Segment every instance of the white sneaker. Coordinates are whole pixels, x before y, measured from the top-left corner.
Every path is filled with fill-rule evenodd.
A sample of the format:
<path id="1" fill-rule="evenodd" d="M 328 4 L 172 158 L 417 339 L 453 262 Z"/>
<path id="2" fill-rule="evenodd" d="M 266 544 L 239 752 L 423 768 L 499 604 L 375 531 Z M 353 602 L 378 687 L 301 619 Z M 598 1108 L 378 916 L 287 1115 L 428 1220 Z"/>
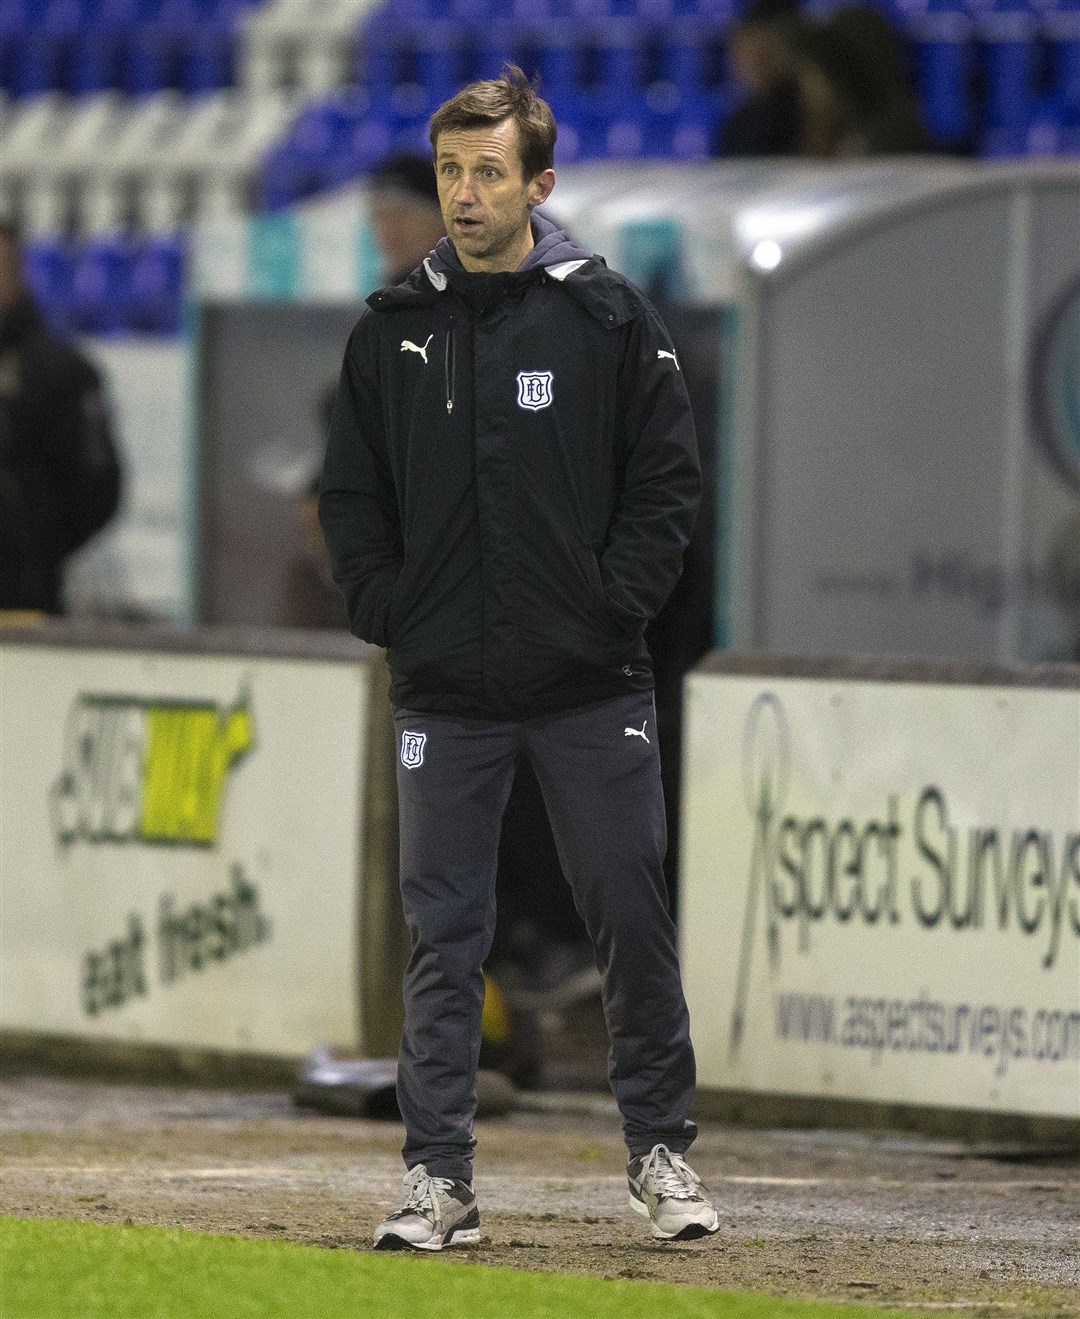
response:
<path id="1" fill-rule="evenodd" d="M 671 1152 L 664 1144 L 657 1144 L 648 1154 L 631 1160 L 627 1167 L 631 1208 L 652 1221 L 654 1237 L 671 1240 L 692 1240 L 718 1231 L 718 1216 L 701 1180 L 680 1154 Z"/>
<path id="2" fill-rule="evenodd" d="M 478 1242 L 480 1238 L 478 1209 L 471 1186 L 464 1181 L 428 1176 L 425 1166 L 421 1163 L 406 1173 L 403 1179 L 406 1195 L 404 1206 L 380 1223 L 374 1234 L 374 1248 L 380 1250 L 398 1250 L 407 1249 L 437 1251 L 447 1246 Z"/>

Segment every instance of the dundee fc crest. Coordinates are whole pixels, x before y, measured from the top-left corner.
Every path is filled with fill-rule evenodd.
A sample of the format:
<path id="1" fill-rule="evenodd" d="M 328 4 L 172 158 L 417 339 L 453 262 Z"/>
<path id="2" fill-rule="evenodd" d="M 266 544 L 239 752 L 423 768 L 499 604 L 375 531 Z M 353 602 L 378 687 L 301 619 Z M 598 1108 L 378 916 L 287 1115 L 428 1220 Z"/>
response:
<path id="1" fill-rule="evenodd" d="M 538 411 L 550 406 L 553 400 L 553 374 L 549 371 L 522 371 L 517 374 L 518 388 L 518 405 L 523 409 Z"/>
<path id="2" fill-rule="evenodd" d="M 409 769 L 417 768 L 422 765 L 427 734 L 403 730 L 400 756 L 402 765 Z"/>

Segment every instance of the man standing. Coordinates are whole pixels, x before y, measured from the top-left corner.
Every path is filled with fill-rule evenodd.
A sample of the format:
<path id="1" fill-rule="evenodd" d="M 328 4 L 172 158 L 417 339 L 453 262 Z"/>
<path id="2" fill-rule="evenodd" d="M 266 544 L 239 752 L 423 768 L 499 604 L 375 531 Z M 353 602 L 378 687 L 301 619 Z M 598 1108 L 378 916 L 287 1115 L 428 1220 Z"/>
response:
<path id="1" fill-rule="evenodd" d="M 406 1136 L 406 1203 L 374 1232 L 377 1249 L 431 1249 L 479 1239 L 479 1215 L 472 1189 L 473 1115 L 483 996 L 482 964 L 492 940 L 499 825 L 520 750 L 541 784 L 566 875 L 595 948 L 611 1045 L 609 1075 L 624 1123 L 631 1204 L 663 1239 L 689 1239 L 717 1231 L 716 1211 L 684 1156 L 697 1131 L 688 1117 L 695 1067 L 662 866 L 666 842 L 649 657 L 642 634 L 678 578 L 700 496 L 700 473 L 687 395 L 667 332 L 642 294 L 534 212 L 554 187 L 555 119 L 518 69 L 509 66 L 500 79 L 470 85 L 435 112 L 430 128 L 446 237 L 402 285 L 374 293 L 347 346 L 321 484 L 320 517 L 354 633 L 388 649 L 397 732 L 402 898 L 411 939 L 397 1085 Z"/>
<path id="2" fill-rule="evenodd" d="M 110 521 L 118 506 L 122 484 L 121 463 L 113 437 L 99 373 L 84 357 L 52 335 L 36 305 L 23 271 L 21 245 L 15 225 L 0 221 L 0 610 L 63 612 L 64 561 Z"/>

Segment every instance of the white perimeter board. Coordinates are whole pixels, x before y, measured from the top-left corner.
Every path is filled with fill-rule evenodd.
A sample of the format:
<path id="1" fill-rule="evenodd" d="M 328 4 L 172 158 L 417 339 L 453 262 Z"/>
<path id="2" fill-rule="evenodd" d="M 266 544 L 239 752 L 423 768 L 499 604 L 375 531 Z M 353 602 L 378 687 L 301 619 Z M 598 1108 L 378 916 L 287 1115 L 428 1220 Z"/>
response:
<path id="1" fill-rule="evenodd" d="M 0 1023 L 5 1029 L 300 1056 L 318 1041 L 355 1045 L 358 1040 L 358 912 L 368 671 L 363 663 L 70 649 L 0 645 Z"/>
<path id="2" fill-rule="evenodd" d="M 762 678 L 696 673 L 688 679 L 680 920 L 683 966 L 701 1085 L 718 1088 L 1075 1118 L 1080 1116 L 1080 691 L 792 678 Z"/>

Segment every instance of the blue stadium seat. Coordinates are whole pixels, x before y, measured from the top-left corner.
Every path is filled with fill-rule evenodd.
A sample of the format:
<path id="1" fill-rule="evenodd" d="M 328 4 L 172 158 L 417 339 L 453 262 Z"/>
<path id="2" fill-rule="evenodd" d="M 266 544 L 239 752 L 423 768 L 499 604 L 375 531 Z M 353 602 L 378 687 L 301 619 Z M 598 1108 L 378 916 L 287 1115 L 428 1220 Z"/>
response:
<path id="1" fill-rule="evenodd" d="M 204 17 L 198 0 L 161 0 L 153 18 L 153 22 L 172 32 L 188 32 L 194 29 Z"/>
<path id="2" fill-rule="evenodd" d="M 726 25 L 732 22 L 745 5 L 734 0 L 696 0 L 695 11 L 699 17 L 718 23 Z"/>
<path id="3" fill-rule="evenodd" d="M 71 90 L 78 95 L 92 94 L 117 87 L 120 79 L 120 39 L 115 31 L 95 27 L 82 29 L 74 35 L 71 50 Z"/>
<path id="4" fill-rule="evenodd" d="M 645 152 L 645 110 L 643 98 L 639 95 L 625 98 L 619 105 L 613 107 L 606 117 L 602 147 L 602 156 L 612 159 L 634 159 L 642 157 Z"/>
<path id="5" fill-rule="evenodd" d="M 707 53 L 704 30 L 700 24 L 691 19 L 681 18 L 668 25 L 660 35 L 660 77 L 669 82 L 688 93 L 706 86 Z"/>
<path id="6" fill-rule="evenodd" d="M 558 131 L 555 149 L 555 159 L 556 167 L 577 162 L 583 158 L 584 141 L 577 102 L 565 104 L 558 115 Z"/>
<path id="7" fill-rule="evenodd" d="M 183 90 L 192 96 L 209 93 L 231 86 L 233 79 L 234 34 L 229 23 L 201 21 L 185 41 L 180 66 L 180 84 Z"/>
<path id="8" fill-rule="evenodd" d="M 83 333 L 106 336 L 124 332 L 129 328 L 131 316 L 130 249 L 128 240 L 119 236 L 101 236 L 86 240 L 75 253 L 73 276 L 74 300 L 73 318 L 75 327 Z"/>
<path id="9" fill-rule="evenodd" d="M 8 96 L 16 95 L 18 55 L 21 49 L 22 37 L 29 23 L 25 0 L 4 0 L 0 5 L 0 87 Z"/>
<path id="10" fill-rule="evenodd" d="M 49 0 L 41 14 L 35 18 L 33 27 L 42 28 L 55 33 L 72 33 L 87 22 L 91 16 L 88 7 L 79 0 Z"/>
<path id="11" fill-rule="evenodd" d="M 202 10 L 204 20 L 226 26 L 235 31 L 237 26 L 252 8 L 257 7 L 257 0 L 205 0 Z"/>
<path id="12" fill-rule="evenodd" d="M 644 111 L 639 98 L 628 94 L 619 99 L 606 88 L 597 87 L 584 93 L 577 99 L 574 119 L 579 141 L 578 159 L 603 159 L 613 154 L 624 157 L 635 136 L 644 140 Z"/>
<path id="13" fill-rule="evenodd" d="M 609 17 L 614 17 L 614 0 L 551 0 L 552 18 L 569 17 L 582 22 L 599 21 Z M 533 7 L 529 0 L 518 0 L 522 8 L 527 12 Z"/>
<path id="14" fill-rule="evenodd" d="M 186 259 L 186 240 L 178 235 L 160 235 L 148 239 L 137 245 L 131 254 L 129 272 L 129 328 L 142 333 L 176 335 L 181 330 Z"/>
<path id="15" fill-rule="evenodd" d="M 1034 84 L 1037 54 L 1035 16 L 1025 0 L 997 0 L 992 8 L 980 16 L 977 25 L 978 38 L 984 49 L 986 90 L 986 133 L 983 150 L 992 155 L 1017 155 L 1023 151 L 1035 88 Z"/>
<path id="16" fill-rule="evenodd" d="M 715 100 L 692 88 L 688 91 L 671 83 L 652 85 L 645 94 L 644 154 L 652 159 L 705 160 L 711 155 L 716 132 L 717 108 Z"/>
<path id="17" fill-rule="evenodd" d="M 564 19 L 543 26 L 533 37 L 530 53 L 533 65 L 540 77 L 542 94 L 554 106 L 567 105 L 576 98 L 582 88 L 582 45 L 577 26 Z"/>
<path id="18" fill-rule="evenodd" d="M 1038 98 L 1032 110 L 1025 147 L 1028 154 L 1080 157 L 1080 103 L 1068 100 L 1060 91 Z"/>
<path id="19" fill-rule="evenodd" d="M 588 44 L 595 49 L 597 70 L 600 84 L 618 95 L 638 91 L 642 85 L 644 58 L 644 28 L 633 19 L 615 18 L 598 23 L 589 34 Z"/>
<path id="20" fill-rule="evenodd" d="M 333 166 L 333 182 L 337 183 L 363 174 L 371 169 L 374 164 L 390 153 L 393 141 L 393 128 L 388 115 L 383 111 L 368 114 L 354 127 L 345 151 Z"/>
<path id="21" fill-rule="evenodd" d="M 634 11 L 639 18 L 648 23 L 657 24 L 678 23 L 681 19 L 696 16 L 697 10 L 695 0 L 632 0 Z"/>
<path id="22" fill-rule="evenodd" d="M 974 105 L 971 91 L 975 53 L 972 38 L 972 22 L 961 0 L 932 0 L 926 10 L 911 21 L 908 30 L 914 49 L 916 83 L 924 122 L 933 139 L 945 147 L 970 142 L 974 129 Z"/>
<path id="23" fill-rule="evenodd" d="M 384 13 L 397 24 L 407 26 L 417 25 L 441 17 L 439 0 L 386 0 Z"/>
<path id="24" fill-rule="evenodd" d="M 450 0 L 448 10 L 449 14 L 455 21 L 468 25 L 473 25 L 486 22 L 495 17 L 498 7 L 494 0 Z"/>
<path id="25" fill-rule="evenodd" d="M 31 238 L 25 245 L 25 263 L 28 280 L 36 298 L 44 310 L 49 322 L 57 331 L 66 333 L 74 327 L 73 256 L 70 245 L 66 240 L 58 237 Z"/>
<path id="26" fill-rule="evenodd" d="M 417 83 L 403 83 L 394 88 L 391 95 L 389 120 L 394 150 L 424 152 L 428 143 L 428 124 L 431 115 L 437 107 L 437 102 L 430 98 L 423 87 Z"/>
<path id="27" fill-rule="evenodd" d="M 128 30 L 124 36 L 119 60 L 122 89 L 134 96 L 144 96 L 178 86 L 183 44 L 174 30 L 156 23 L 144 23 Z"/>
<path id="28" fill-rule="evenodd" d="M 383 109 L 375 114 L 369 113 L 370 99 L 366 93 L 345 90 L 307 108 L 296 121 L 286 141 L 273 148 L 265 162 L 263 178 L 264 204 L 275 210 L 286 207 L 324 187 L 335 185 L 365 173 L 375 162 L 390 151 L 400 128 Z"/>
<path id="29" fill-rule="evenodd" d="M 503 64 L 508 60 L 521 61 L 529 31 L 510 21 L 499 19 L 486 25 L 479 33 L 472 52 L 472 76 L 482 79 L 498 77 Z"/>
<path id="30" fill-rule="evenodd" d="M 263 164 L 260 203 L 263 209 L 274 212 L 286 209 L 320 187 L 323 177 L 321 169 L 313 170 L 303 154 L 287 141 L 271 148 Z"/>
<path id="31" fill-rule="evenodd" d="M 416 79 L 424 88 L 432 105 L 440 104 L 458 91 L 464 80 L 463 57 L 463 36 L 461 27 L 453 22 L 441 21 L 422 24 L 410 34 L 409 45 L 413 59 L 412 71 Z"/>
<path id="32" fill-rule="evenodd" d="M 52 32 L 38 25 L 23 32 L 17 37 L 13 57 L 12 87 L 16 97 L 29 97 L 51 91 L 62 90 L 66 66 L 66 45 L 68 39 L 65 34 Z"/>
<path id="33" fill-rule="evenodd" d="M 1080 0 L 1069 0 L 1068 4 L 1062 4 L 1044 15 L 1045 30 L 1051 49 L 1054 93 L 1060 98 L 1065 114 L 1080 113 Z"/>
<path id="34" fill-rule="evenodd" d="M 395 18 L 389 9 L 380 9 L 360 23 L 357 36 L 355 77 L 357 82 L 364 86 L 375 99 L 388 100 L 394 86 L 399 83 L 402 63 L 400 45 L 404 28 Z"/>
<path id="35" fill-rule="evenodd" d="M 122 31 L 143 22 L 152 20 L 156 12 L 156 0 L 98 0 L 96 15 L 96 24 L 99 28 L 114 31 Z"/>

